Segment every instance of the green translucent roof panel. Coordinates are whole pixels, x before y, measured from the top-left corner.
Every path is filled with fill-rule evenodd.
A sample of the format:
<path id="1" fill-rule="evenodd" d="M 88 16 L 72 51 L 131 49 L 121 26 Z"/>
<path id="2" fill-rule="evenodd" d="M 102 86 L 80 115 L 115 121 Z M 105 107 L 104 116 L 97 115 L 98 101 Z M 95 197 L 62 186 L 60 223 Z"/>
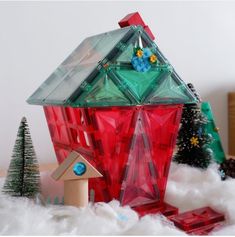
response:
<path id="1" fill-rule="evenodd" d="M 133 48 L 138 44 L 140 39 L 141 39 L 142 44 L 143 48 L 146 48 L 147 47 L 151 49 L 151 51 L 155 53 L 157 57 L 159 62 L 162 63 L 168 64 L 169 63 L 168 61 L 163 55 L 156 44 L 149 38 L 148 34 L 146 34 L 144 30 L 142 32 L 138 31 L 130 38 L 127 44 L 121 46 L 122 51 L 118 56 L 113 59 L 113 62 L 122 63 L 130 62 L 132 58 L 133 54 Z"/>
<path id="2" fill-rule="evenodd" d="M 36 104 L 63 104 L 76 90 L 79 86 L 95 69 L 98 65 L 100 61 L 104 59 L 121 39 L 130 32 L 133 32 L 132 27 L 128 27 L 116 30 L 86 38 L 72 53 L 50 76 L 30 97 L 28 100 L 29 103 Z"/>
<path id="3" fill-rule="evenodd" d="M 131 104 L 131 100 L 121 91 L 111 78 L 108 73 L 102 72 L 100 72 L 97 76 L 93 83 L 89 85 L 87 85 L 87 91 L 86 91 L 73 103 L 78 104 L 81 106 L 91 106 L 93 107 L 114 105 Z"/>
<path id="4" fill-rule="evenodd" d="M 102 70 L 96 75 L 95 79 L 85 85 L 82 92 L 75 101 L 71 102 L 71 106 L 85 107 L 90 106 L 90 107 L 101 106 L 108 106 L 117 105 L 122 106 L 131 105 L 142 104 L 147 96 L 154 88 L 156 82 L 170 73 L 169 69 L 156 68 L 146 73 L 137 72 L 133 69 L 129 68 L 115 67 L 110 67 L 109 70 Z"/>
<path id="5" fill-rule="evenodd" d="M 78 107 L 110 106 L 115 105 L 122 106 L 144 104 L 155 104 L 164 103 L 168 104 L 177 103 L 192 103 L 197 101 L 193 94 L 186 84 L 181 80 L 167 60 L 160 51 L 156 44 L 152 41 L 142 27 L 138 26 L 132 26 L 90 37 L 84 40 L 74 51 L 55 71 L 36 91 L 27 101 L 32 104 L 51 105 L 58 105 Z M 131 60 L 133 53 L 133 48 L 141 41 L 142 47 L 147 47 L 157 56 L 158 60 L 157 65 L 152 65 L 152 68 L 146 72 L 138 72 L 134 70 L 131 64 Z"/>
<path id="6" fill-rule="evenodd" d="M 148 89 L 154 82 L 161 72 L 159 71 L 151 70 L 147 72 L 149 73 L 144 73 L 138 72 L 134 70 L 126 69 L 125 68 L 123 69 L 116 70 L 116 73 L 120 79 L 121 79 L 122 83 L 126 83 L 127 87 L 132 91 L 140 103 L 143 96 Z"/>
<path id="7" fill-rule="evenodd" d="M 173 74 L 168 74 L 168 76 L 159 81 L 156 85 L 152 93 L 150 93 L 147 99 L 148 102 L 152 104 L 153 103 L 171 103 L 169 102 L 176 103 L 186 103 L 192 99 L 192 96 L 190 92 L 189 94 L 188 86 L 185 84 L 180 80 Z"/>

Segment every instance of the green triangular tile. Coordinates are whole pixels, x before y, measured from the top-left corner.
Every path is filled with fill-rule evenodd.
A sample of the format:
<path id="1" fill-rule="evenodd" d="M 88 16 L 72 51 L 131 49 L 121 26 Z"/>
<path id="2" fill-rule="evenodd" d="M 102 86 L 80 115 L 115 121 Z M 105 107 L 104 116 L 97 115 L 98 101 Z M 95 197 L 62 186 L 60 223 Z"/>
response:
<path id="1" fill-rule="evenodd" d="M 129 105 L 130 103 L 129 99 L 122 93 L 114 83 L 108 76 L 109 75 L 105 74 L 100 78 L 98 78 L 93 86 L 89 91 L 84 93 L 75 103 L 79 103 L 79 104 L 88 106 L 111 105 L 109 104 Z"/>
<path id="2" fill-rule="evenodd" d="M 118 63 L 125 62 L 131 62 L 131 61 L 133 54 L 133 44 L 130 44 L 119 56 L 116 60 L 116 62 L 120 62 Z"/>
<path id="3" fill-rule="evenodd" d="M 145 93 L 151 86 L 156 80 L 156 78 L 162 73 L 159 71 L 154 71 L 156 70 L 149 71 L 144 73 L 135 71 L 136 70 L 128 69 L 118 69 L 117 68 L 116 73 L 121 80 L 123 85 L 124 83 L 134 94 L 137 100 L 137 101 L 141 101 L 142 98 Z"/>
<path id="4" fill-rule="evenodd" d="M 158 84 L 155 89 L 147 99 L 150 103 L 166 103 L 170 102 L 179 103 L 184 103 L 188 102 L 192 100 L 189 93 L 187 92 L 188 90 L 187 86 L 182 83 L 182 82 L 174 80 L 170 74 L 168 77 L 163 80 L 162 81 L 159 86 Z"/>

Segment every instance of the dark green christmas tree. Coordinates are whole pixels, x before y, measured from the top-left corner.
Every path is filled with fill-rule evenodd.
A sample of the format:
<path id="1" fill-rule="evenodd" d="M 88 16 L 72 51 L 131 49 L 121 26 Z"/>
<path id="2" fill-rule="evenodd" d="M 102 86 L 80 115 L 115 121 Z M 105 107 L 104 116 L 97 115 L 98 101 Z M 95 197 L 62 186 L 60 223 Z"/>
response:
<path id="1" fill-rule="evenodd" d="M 24 116 L 21 121 L 13 151 L 12 157 L 8 171 L 5 183 L 3 187 L 3 192 L 8 194 L 12 196 L 22 196 L 32 198 L 40 191 L 40 178 L 39 167 L 33 145 L 29 129 L 26 118 Z"/>
<path id="2" fill-rule="evenodd" d="M 206 169 L 212 161 L 213 151 L 206 146 L 212 142 L 212 137 L 210 134 L 206 134 L 205 127 L 207 120 L 205 116 L 202 113 L 198 105 L 196 104 L 188 104 L 184 106 L 183 111 L 181 122 L 181 126 L 179 132 L 177 140 L 177 144 L 178 150 L 173 159 L 176 163 L 187 164 L 193 167 L 196 167 Z"/>

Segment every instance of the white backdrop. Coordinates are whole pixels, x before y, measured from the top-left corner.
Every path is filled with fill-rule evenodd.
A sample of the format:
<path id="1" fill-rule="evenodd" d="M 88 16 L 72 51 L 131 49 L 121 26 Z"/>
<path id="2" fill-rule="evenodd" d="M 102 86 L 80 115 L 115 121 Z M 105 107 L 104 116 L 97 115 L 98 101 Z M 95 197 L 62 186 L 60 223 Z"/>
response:
<path id="1" fill-rule="evenodd" d="M 227 92 L 235 89 L 235 3 L 231 2 L 145 2 L 88 2 L 82 2 L 58 3 L 54 2 L 48 3 L 44 2 L 38 3 L 24 3 L 20 2 L 0 3 L 0 106 L 1 110 L 0 123 L 0 168 L 8 167 L 20 120 L 23 115 L 27 117 L 37 155 L 40 162 L 45 163 L 55 162 L 55 157 L 41 106 L 28 105 L 25 101 L 34 91 L 71 52 L 85 37 L 118 28 L 117 22 L 129 12 L 139 11 L 156 36 L 156 41 L 164 55 L 167 57 L 178 73 L 186 82 L 192 82 L 200 93 L 203 99 L 211 102 L 218 126 L 219 126 L 224 146 L 227 152 Z"/>

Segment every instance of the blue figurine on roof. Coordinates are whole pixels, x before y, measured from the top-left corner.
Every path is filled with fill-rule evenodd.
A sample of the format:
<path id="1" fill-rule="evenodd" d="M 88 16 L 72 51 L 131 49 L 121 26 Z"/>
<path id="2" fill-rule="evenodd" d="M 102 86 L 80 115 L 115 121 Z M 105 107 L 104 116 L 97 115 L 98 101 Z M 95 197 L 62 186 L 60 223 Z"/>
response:
<path id="1" fill-rule="evenodd" d="M 151 52 L 152 51 L 148 48 L 145 48 L 138 47 L 134 48 L 134 53 L 131 62 L 134 69 L 139 72 L 146 72 L 150 69 L 153 64 L 156 64 L 157 60 L 157 56 Z"/>

